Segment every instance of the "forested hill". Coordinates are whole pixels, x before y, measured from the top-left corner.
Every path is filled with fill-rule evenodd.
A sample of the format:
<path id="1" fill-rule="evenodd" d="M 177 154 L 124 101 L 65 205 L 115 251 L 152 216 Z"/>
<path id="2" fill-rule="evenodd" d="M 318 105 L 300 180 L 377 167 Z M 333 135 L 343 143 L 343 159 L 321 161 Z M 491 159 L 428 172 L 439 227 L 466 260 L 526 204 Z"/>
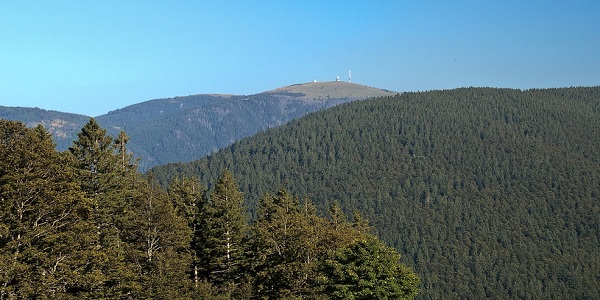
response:
<path id="1" fill-rule="evenodd" d="M 114 136 L 121 130 L 125 130 L 130 137 L 130 149 L 141 158 L 140 169 L 145 170 L 150 167 L 171 162 L 192 161 L 225 147 L 237 140 L 253 135 L 261 130 L 280 125 L 309 113 L 351 100 L 352 99 L 328 99 L 320 101 L 307 100 L 287 95 L 265 93 L 249 96 L 221 96 L 201 95 L 157 100 L 116 111 L 97 118 L 98 122 Z"/>
<path id="2" fill-rule="evenodd" d="M 144 171 L 153 166 L 174 162 L 189 161 L 202 157 L 229 145 L 235 141 L 271 127 L 278 126 L 308 113 L 327 108 L 340 103 L 377 96 L 393 95 L 393 92 L 346 82 L 319 82 L 293 85 L 254 95 L 244 96 L 204 94 L 151 100 L 118 109 L 96 118 L 99 124 L 108 130 L 109 134 L 116 137 L 122 129 L 130 136 L 129 147 L 140 159 L 139 164 L 140 170 Z M 88 121 L 89 117 L 49 111 L 33 108 L 18 108 L 0 107 L 0 118 L 24 122 L 30 126 L 42 124 L 51 131 L 59 150 L 65 150 L 70 146 L 80 128 Z"/>
<path id="3" fill-rule="evenodd" d="M 73 140 L 77 138 L 76 134 L 89 119 L 89 117 L 83 115 L 47 110 L 38 108 L 18 107 L 10 107 L 0 106 L 0 119 L 11 120 L 17 120 L 25 124 L 30 127 L 34 127 L 41 123 L 53 136 L 54 141 L 59 149 L 63 150 L 70 146 Z"/>
<path id="4" fill-rule="evenodd" d="M 172 164 L 151 169 L 151 174 L 165 183 L 177 174 L 198 175 L 204 183 L 215 182 L 220 171 L 227 168 L 236 176 L 251 208 L 264 192 L 284 187 L 294 194 L 309 196 L 322 210 L 336 200 L 345 211 L 360 210 L 378 231 L 379 236 L 403 253 L 403 262 L 413 266 L 422 281 L 421 299 L 534 299 L 600 299 L 600 148 L 600 87 L 523 90 L 476 88 L 410 93 L 345 104 L 310 115 L 235 143 L 231 146 L 203 159 L 188 164 Z"/>

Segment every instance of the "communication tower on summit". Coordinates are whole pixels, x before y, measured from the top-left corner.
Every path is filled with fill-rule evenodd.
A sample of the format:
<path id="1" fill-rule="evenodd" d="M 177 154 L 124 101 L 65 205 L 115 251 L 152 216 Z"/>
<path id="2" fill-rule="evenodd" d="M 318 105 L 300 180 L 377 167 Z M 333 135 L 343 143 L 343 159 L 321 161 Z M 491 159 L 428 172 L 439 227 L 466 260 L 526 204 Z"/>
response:
<path id="1" fill-rule="evenodd" d="M 351 83 L 352 82 L 351 77 L 351 71 L 350 69 L 348 75 L 349 73 L 348 77 L 349 75 L 349 80 L 347 80 Z"/>

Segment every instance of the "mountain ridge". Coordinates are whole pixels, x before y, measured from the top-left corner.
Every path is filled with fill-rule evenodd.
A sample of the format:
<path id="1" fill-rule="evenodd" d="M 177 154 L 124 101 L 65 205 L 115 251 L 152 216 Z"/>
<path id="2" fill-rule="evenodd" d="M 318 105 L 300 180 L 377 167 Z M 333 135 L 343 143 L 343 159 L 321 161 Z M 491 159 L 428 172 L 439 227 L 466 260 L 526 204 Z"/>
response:
<path id="1" fill-rule="evenodd" d="M 364 98 L 369 97 L 392 96 L 398 93 L 397 92 L 365 86 L 343 81 L 328 81 L 324 82 L 312 82 L 296 84 L 283 87 L 268 91 L 263 93 L 279 94 L 277 93 L 303 94 L 302 97 L 308 100 L 318 100 L 324 98 Z"/>
<path id="2" fill-rule="evenodd" d="M 210 94 L 200 94 L 148 100 L 116 109 L 94 118 L 113 136 L 117 136 L 122 129 L 130 136 L 129 148 L 135 155 L 140 157 L 139 165 L 141 172 L 156 165 L 180 161 L 189 161 L 211 153 L 237 140 L 265 129 L 283 124 L 290 120 L 314 111 L 327 108 L 341 103 L 373 97 L 394 94 L 388 91 L 347 82 L 328 82 L 315 84 L 301 84 L 283 87 L 252 95 Z M 59 150 L 66 150 L 76 138 L 77 131 L 91 118 L 83 115 L 15 107 L 0 107 L 0 117 L 7 119 L 21 121 L 31 126 L 42 124 L 52 133 Z M 314 87 L 321 87 L 321 95 Z M 171 146 L 181 141 L 178 147 Z"/>

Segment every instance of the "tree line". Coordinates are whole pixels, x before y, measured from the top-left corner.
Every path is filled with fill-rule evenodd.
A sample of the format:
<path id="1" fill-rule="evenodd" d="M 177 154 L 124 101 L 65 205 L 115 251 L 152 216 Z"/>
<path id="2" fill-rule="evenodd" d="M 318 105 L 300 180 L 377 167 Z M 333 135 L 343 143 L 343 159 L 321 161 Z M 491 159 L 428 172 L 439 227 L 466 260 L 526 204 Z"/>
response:
<path id="1" fill-rule="evenodd" d="M 56 151 L 50 133 L 41 126 L 30 128 L 19 122 L 0 120 L 0 299 L 301 299 L 411 299 L 418 291 L 419 279 L 411 269 L 399 263 L 400 254 L 373 235 L 366 220 L 358 212 L 349 218 L 337 203 L 331 204 L 327 216 L 320 215 L 310 199 L 297 197 L 283 189 L 264 194 L 257 206 L 255 217 L 251 218 L 233 174 L 225 168 L 211 190 L 204 187 L 196 177 L 177 176 L 165 188 L 138 172 L 135 159 L 127 147 L 129 137 L 123 131 L 114 139 L 92 118 L 82 129 L 70 148 L 63 152 Z"/>

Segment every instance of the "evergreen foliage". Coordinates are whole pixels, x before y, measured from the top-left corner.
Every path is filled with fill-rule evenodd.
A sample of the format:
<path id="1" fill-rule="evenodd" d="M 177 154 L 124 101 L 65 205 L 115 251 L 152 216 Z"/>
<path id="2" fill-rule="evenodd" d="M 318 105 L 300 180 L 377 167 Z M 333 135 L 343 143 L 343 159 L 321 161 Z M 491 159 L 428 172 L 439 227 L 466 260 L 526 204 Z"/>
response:
<path id="1" fill-rule="evenodd" d="M 28 128 L 33 128 L 39 125 L 43 126 L 51 133 L 57 149 L 64 150 L 71 146 L 73 140 L 77 138 L 77 133 L 85 123 L 89 120 L 88 116 L 63 112 L 54 111 L 37 108 L 21 107 L 10 107 L 0 106 L 0 119 L 18 121 L 24 123 Z"/>
<path id="2" fill-rule="evenodd" d="M 419 280 L 414 273 L 399 264 L 400 256 L 395 250 L 385 245 L 372 236 L 362 240 L 358 240 L 347 246 L 336 251 L 327 259 L 323 265 L 325 277 L 325 289 L 332 299 L 411 299 L 416 295 Z"/>
<path id="3" fill-rule="evenodd" d="M 123 227 L 127 202 L 137 195 L 136 179 L 127 175 L 135 176 L 135 171 L 127 172 L 115 151 L 112 137 L 106 134 L 106 130 L 100 127 L 92 117 L 82 128 L 77 139 L 69 149 L 74 159 L 74 167 L 78 173 L 79 184 L 88 199 L 92 202 L 92 221 L 95 227 L 96 241 L 95 246 L 98 250 L 99 256 L 95 261 L 95 272 L 101 276 L 97 278 L 101 282 L 102 290 L 89 291 L 92 297 L 122 297 L 141 287 L 137 286 L 129 286 L 126 282 L 135 281 L 136 275 L 126 259 L 126 245 L 124 241 L 124 231 Z M 131 280 L 122 280 L 126 278 Z"/>
<path id="4" fill-rule="evenodd" d="M 319 248 L 324 246 L 323 231 L 323 225 L 309 205 L 301 206 L 297 198 L 290 195 L 285 191 L 280 191 L 276 196 L 266 195 L 261 202 L 260 214 L 253 231 L 253 241 L 255 249 L 254 261 L 258 293 L 267 296 L 271 299 L 276 299 L 305 296 L 311 293 L 309 281 L 315 274 Z"/>
<path id="5" fill-rule="evenodd" d="M 210 196 L 209 201 L 203 205 L 199 215 L 199 223 L 197 251 L 205 278 L 209 281 L 217 284 L 232 283 L 239 283 L 243 278 L 242 268 L 244 264 L 244 244 L 247 240 L 248 232 L 248 221 L 243 195 L 239 190 L 231 173 L 226 170 L 219 180 Z"/>
<path id="6" fill-rule="evenodd" d="M 424 299 L 463 298 L 476 299 L 493 298 L 514 299 L 546 297 L 550 299 L 600 298 L 598 279 L 600 275 L 600 201 L 600 87 L 577 87 L 520 91 L 508 89 L 476 88 L 409 93 L 340 105 L 311 115 L 236 143 L 210 156 L 189 164 L 170 164 L 150 171 L 163 184 L 175 175 L 199 176 L 203 183 L 216 181 L 218 170 L 228 168 L 238 176 L 240 189 L 246 194 L 249 211 L 256 211 L 263 194 L 275 188 L 285 188 L 300 197 L 310 196 L 319 212 L 325 212 L 335 200 L 347 212 L 357 211 L 370 220 L 380 238 L 404 254 L 402 262 L 413 267 L 421 279 L 422 291 L 417 298 Z"/>
<path id="7" fill-rule="evenodd" d="M 131 143 L 131 148 L 136 154 L 141 156 L 140 169 L 144 171 L 151 167 L 171 162 L 190 161 L 211 153 L 229 145 L 235 141 L 271 127 L 278 126 L 308 113 L 330 107 L 353 99 L 329 99 L 318 101 L 311 101 L 285 95 L 264 93 L 250 96 L 237 96 L 225 97 L 205 95 L 198 95 L 150 101 L 115 111 L 97 118 L 98 122 L 109 129 L 110 133 L 117 135 L 120 128 L 126 128 L 129 135 L 135 137 Z"/>
<path id="8" fill-rule="evenodd" d="M 74 170 L 70 166 L 69 157 L 55 151 L 50 134 L 41 126 L 28 130 L 22 122 L 0 121 L 0 201 L 0 299 L 29 298 L 60 298 L 71 290 L 95 287 L 95 274 L 85 272 L 89 264 L 88 258 L 95 250 L 90 247 L 95 241 L 94 229 L 90 219 L 92 207 L 90 202 L 84 198 L 80 187 L 77 183 Z"/>
<path id="9" fill-rule="evenodd" d="M 192 238 L 191 229 L 185 219 L 177 214 L 176 208 L 168 197 L 166 192 L 151 183 L 143 182 L 140 187 L 142 196 L 133 198 L 125 214 L 125 219 L 123 228 L 124 236 L 123 241 L 127 247 L 126 260 L 128 267 L 135 271 L 137 278 L 132 278 L 130 284 L 136 284 L 141 289 L 131 292 L 132 296 L 137 299 L 171 299 L 185 297 L 189 297 L 192 282 L 189 276 L 192 259 L 190 248 Z"/>
<path id="10" fill-rule="evenodd" d="M 180 299 L 379 298 L 413 298 L 421 281 L 418 298 L 509 298 L 600 299 L 598 286 L 600 246 L 598 198 L 600 194 L 600 88 L 574 88 L 522 91 L 502 89 L 467 88 L 448 91 L 409 93 L 342 105 L 257 135 L 197 162 L 155 168 L 145 180 L 138 171 L 124 131 L 114 139 L 91 118 L 67 152 L 56 152 L 49 132 L 41 126 L 30 128 L 19 122 L 0 121 L 0 298 Z M 366 218 L 370 219 L 377 236 L 372 236 Z"/>
<path id="11" fill-rule="evenodd" d="M 249 224 L 243 196 L 230 172 L 225 169 L 209 195 L 196 178 L 177 177 L 166 190 L 151 179 L 144 179 L 137 170 L 133 156 L 127 149 L 127 135 L 122 131 L 115 140 L 91 118 L 79 134 L 69 151 L 56 152 L 50 133 L 40 126 L 30 130 L 22 123 L 0 120 L 0 260 L 0 299 L 274 299 L 294 297 L 325 299 L 332 295 L 326 271 L 325 258 L 356 240 L 368 239 L 369 235 L 349 222 L 338 207 L 334 207 L 335 215 L 331 220 L 318 216 L 310 201 L 298 202 L 296 198 L 282 191 L 275 197 L 265 197 L 259 221 Z M 374 262 L 375 267 L 385 270 L 399 266 L 398 259 Z M 418 281 L 399 283 L 407 290 L 416 290 Z M 414 276 L 412 270 L 401 268 Z"/>

